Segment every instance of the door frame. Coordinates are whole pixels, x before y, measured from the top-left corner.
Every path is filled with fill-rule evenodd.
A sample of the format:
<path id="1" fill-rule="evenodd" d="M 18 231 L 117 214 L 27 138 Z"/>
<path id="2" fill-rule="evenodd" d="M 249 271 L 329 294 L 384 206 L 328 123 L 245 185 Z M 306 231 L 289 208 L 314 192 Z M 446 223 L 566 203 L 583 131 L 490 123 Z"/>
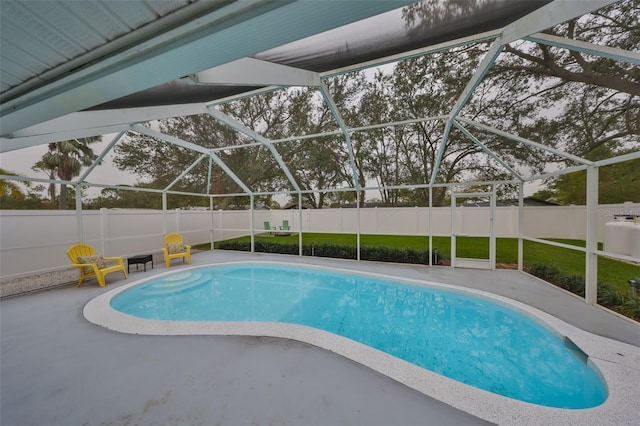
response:
<path id="1" fill-rule="evenodd" d="M 474 192 L 452 193 L 451 196 L 451 267 L 486 269 L 496 270 L 496 247 L 495 224 L 496 200 L 495 185 L 492 185 L 492 192 Z M 465 236 L 465 234 L 458 233 L 456 228 L 457 224 L 457 218 L 456 209 L 458 209 L 457 202 L 457 198 L 467 198 L 470 197 L 476 197 L 489 198 L 489 236 L 489 259 L 459 258 L 456 254 L 456 240 L 458 236 Z M 475 236 L 486 236 L 484 235 L 472 235 Z"/>

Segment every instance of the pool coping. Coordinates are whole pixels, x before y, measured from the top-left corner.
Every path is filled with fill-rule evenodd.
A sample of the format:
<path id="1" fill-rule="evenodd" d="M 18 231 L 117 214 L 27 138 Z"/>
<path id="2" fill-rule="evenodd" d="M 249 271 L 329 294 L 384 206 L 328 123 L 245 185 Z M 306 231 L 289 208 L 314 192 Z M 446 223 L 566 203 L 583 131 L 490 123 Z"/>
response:
<path id="1" fill-rule="evenodd" d="M 481 297 L 502 304 L 534 318 L 559 335 L 567 337 L 589 356 L 589 362 L 603 376 L 610 394 L 603 404 L 593 408 L 572 410 L 546 407 L 515 400 L 470 386 L 430 371 L 365 345 L 332 333 L 301 325 L 263 322 L 169 321 L 138 318 L 112 309 L 109 303 L 114 296 L 129 288 L 175 272 L 171 271 L 130 283 L 104 293 L 91 300 L 84 306 L 83 313 L 89 322 L 111 330 L 129 334 L 162 335 L 265 336 L 299 341 L 336 353 L 435 399 L 480 418 L 499 424 L 603 424 L 637 424 L 640 416 L 636 409 L 639 397 L 640 369 L 640 351 L 638 347 L 589 333 L 528 305 L 490 292 L 427 280 L 403 277 L 399 275 L 367 272 L 342 266 L 338 267 L 307 264 L 303 267 L 337 271 L 391 280 L 409 284 L 446 289 Z M 187 270 L 216 266 L 245 264 L 302 265 L 292 262 L 251 260 L 219 262 L 191 267 Z"/>

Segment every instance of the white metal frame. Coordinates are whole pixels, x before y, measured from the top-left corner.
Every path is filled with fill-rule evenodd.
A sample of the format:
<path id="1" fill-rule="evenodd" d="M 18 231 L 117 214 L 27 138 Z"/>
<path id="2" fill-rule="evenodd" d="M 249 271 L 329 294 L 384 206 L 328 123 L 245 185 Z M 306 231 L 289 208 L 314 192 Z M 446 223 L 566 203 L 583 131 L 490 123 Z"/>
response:
<path id="1" fill-rule="evenodd" d="M 557 24 L 611 4 L 617 0 L 555 0 L 500 30 L 496 30 L 323 73 L 316 73 L 300 69 L 272 64 L 243 56 L 249 53 L 245 51 L 227 51 L 221 56 L 218 50 L 214 61 L 209 51 L 211 45 L 222 46 L 221 41 L 233 35 L 218 27 L 206 28 L 225 14 L 231 15 L 258 5 L 267 7 L 266 2 L 255 0 L 251 2 L 233 3 L 193 24 L 195 30 L 208 31 L 209 35 L 192 42 L 189 59 L 171 58 L 178 64 L 166 72 L 145 76 L 148 87 L 182 76 L 196 84 L 267 84 L 266 88 L 209 103 L 136 108 L 126 111 L 76 111 L 92 105 L 75 103 L 62 110 L 52 108 L 54 104 L 74 96 L 90 87 L 119 87 L 123 77 L 111 64 L 101 64 L 100 74 L 90 67 L 71 78 L 63 79 L 54 85 L 35 92 L 31 100 L 3 116 L 3 132 L 11 135 L 0 138 L 0 153 L 72 138 L 95 136 L 110 133 L 118 134 L 97 159 L 102 160 L 126 132 L 135 132 L 201 153 L 201 157 L 163 190 L 125 188 L 86 181 L 96 164 L 87 169 L 77 180 L 69 182 L 28 177 L 0 176 L 0 179 L 54 183 L 64 183 L 75 186 L 78 192 L 83 186 L 145 191 L 162 194 L 165 212 L 167 194 L 184 194 L 170 189 L 199 162 L 209 158 L 209 187 L 213 162 L 218 166 L 245 191 L 240 194 L 224 194 L 249 196 L 252 213 L 252 250 L 254 246 L 253 208 L 255 195 L 272 194 L 252 191 L 215 153 L 220 149 L 236 149 L 256 145 L 266 146 L 295 189 L 288 194 L 297 194 L 300 207 L 303 193 L 322 191 L 355 191 L 359 205 L 361 191 L 377 187 L 362 188 L 359 182 L 350 135 L 354 132 L 440 119 L 445 127 L 429 183 L 409 186 L 415 188 L 429 188 L 431 206 L 433 187 L 448 186 L 437 184 L 437 176 L 451 128 L 455 127 L 512 175 L 519 186 L 519 210 L 523 207 L 523 183 L 580 170 L 587 170 L 588 237 L 585 250 L 586 262 L 586 303 L 596 303 L 597 289 L 597 259 L 599 255 L 611 255 L 598 250 L 594 226 L 599 167 L 640 158 L 639 152 L 595 162 L 576 156 L 460 116 L 461 111 L 485 75 L 508 43 L 522 39 L 640 65 L 640 54 L 539 33 Z M 327 77 L 435 52 L 470 43 L 490 40 L 494 40 L 450 112 L 446 116 L 415 119 L 350 128 L 345 124 L 325 82 Z M 214 105 L 279 89 L 291 85 L 317 87 L 338 123 L 339 130 L 320 134 L 293 136 L 277 140 L 270 140 L 219 111 Z M 330 135 L 343 135 L 353 175 L 353 188 L 300 188 L 275 147 L 277 143 Z M 249 137 L 255 142 L 236 147 L 207 149 L 191 142 L 153 130 L 136 123 L 159 119 L 203 113 L 207 114 Z M 566 169 L 525 178 L 484 145 L 480 139 L 469 130 L 469 126 L 560 156 L 577 164 Z M 142 67 L 166 58 L 159 50 L 156 55 L 129 65 L 126 72 L 133 76 Z M 318 30 L 325 23 L 288 35 L 268 39 L 271 44 Z M 280 5 L 297 13 L 314 2 L 292 2 Z M 186 34 L 168 33 L 152 42 L 180 39 Z M 519 269 L 522 270 L 522 240 L 537 240 L 520 234 L 519 241 Z M 495 235 L 492 235 L 491 258 L 491 268 L 495 268 Z M 373 11 L 357 12 L 351 4 L 349 20 L 360 13 L 363 17 Z M 131 51 L 125 51 L 115 59 L 132 61 Z M 358 260 L 360 249 L 360 228 L 358 211 Z M 429 244 L 432 249 L 431 216 L 429 222 Z M 212 207 L 214 194 L 189 194 L 209 197 Z M 495 210 L 495 185 L 490 199 Z M 302 228 L 299 232 L 300 254 L 302 254 Z M 107 95 L 112 99 L 123 93 L 118 92 Z M 79 222 L 78 235 L 82 240 L 82 226 Z M 76 209 L 81 210 L 81 200 L 78 196 Z M 265 50 L 266 44 L 254 48 Z M 13 102 L 2 106 L 9 109 Z M 193 73 L 194 67 L 203 70 Z M 302 212 L 300 208 L 299 216 L 302 224 Z M 544 240 L 545 244 L 558 245 Z M 455 194 L 452 199 L 463 195 Z"/>

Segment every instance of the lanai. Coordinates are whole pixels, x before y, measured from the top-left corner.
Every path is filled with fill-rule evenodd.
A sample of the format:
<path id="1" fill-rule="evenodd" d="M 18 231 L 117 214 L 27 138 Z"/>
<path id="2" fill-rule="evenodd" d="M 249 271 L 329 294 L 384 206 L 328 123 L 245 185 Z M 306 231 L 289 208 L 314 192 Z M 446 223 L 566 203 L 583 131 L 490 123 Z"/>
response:
<path id="1" fill-rule="evenodd" d="M 587 171 L 586 301 L 595 304 L 597 289 L 597 258 L 604 254 L 627 261 L 631 258 L 598 250 L 595 229 L 595 214 L 599 167 L 640 158 L 639 152 L 595 162 L 553 148 L 465 117 L 461 112 L 482 79 L 509 42 L 525 40 L 634 64 L 640 63 L 638 53 L 544 34 L 543 30 L 611 4 L 616 1 L 517 1 L 480 2 L 460 15 L 443 13 L 444 18 L 417 32 L 405 27 L 397 9 L 413 2 L 399 1 L 370 2 L 364 9 L 359 2 L 179 2 L 175 3 L 129 2 L 116 10 L 103 2 L 92 2 L 69 15 L 65 2 L 50 2 L 42 10 L 21 2 L 4 2 L 2 6 L 4 58 L 2 62 L 2 89 L 0 153 L 68 139 L 113 133 L 117 134 L 97 160 L 102 159 L 127 132 L 143 134 L 201 153 L 200 160 L 223 169 L 252 201 L 257 194 L 236 175 L 213 150 L 146 127 L 139 123 L 179 116 L 207 113 L 270 151 L 289 182 L 291 194 L 300 200 L 305 191 L 351 190 L 359 197 L 362 188 L 356 175 L 351 137 L 354 133 L 404 124 L 408 122 L 378 123 L 356 128 L 347 125 L 325 82 L 333 76 L 480 41 L 490 42 L 490 47 L 452 109 L 442 116 L 417 118 L 414 122 L 437 120 L 444 126 L 436 164 L 427 183 L 410 184 L 410 188 L 438 188 L 437 178 L 445 144 L 453 128 L 464 133 L 474 144 L 484 147 L 475 131 L 489 132 L 519 144 L 551 153 L 572 162 L 575 166 L 535 176 L 524 176 L 504 162 L 497 153 L 486 150 L 488 156 L 508 170 L 512 177 L 508 182 L 520 185 L 520 207 L 523 183 L 577 170 Z M 354 178 L 350 188 L 301 188 L 278 153 L 277 142 L 298 141 L 323 135 L 292 135 L 284 140 L 272 141 L 221 112 L 216 105 L 250 96 L 255 96 L 292 85 L 316 88 L 332 111 L 338 127 L 332 134 L 342 135 Z M 68 185 L 109 187 L 90 180 L 97 162 Z M 78 198 L 78 239 L 82 241 L 81 202 Z M 166 195 L 173 193 L 172 184 L 160 191 L 166 208 Z M 5 179 L 19 179 L 49 183 L 46 179 L 1 176 Z M 38 61 L 19 52 L 37 52 Z M 195 166 L 190 164 L 174 183 Z M 522 237 L 518 267 L 522 268 Z M 445 11 L 455 3 L 442 2 Z M 212 204 L 214 196 L 202 188 Z M 30 36 L 25 38 L 23 28 L 29 28 Z M 44 13 L 52 18 L 45 23 Z"/>

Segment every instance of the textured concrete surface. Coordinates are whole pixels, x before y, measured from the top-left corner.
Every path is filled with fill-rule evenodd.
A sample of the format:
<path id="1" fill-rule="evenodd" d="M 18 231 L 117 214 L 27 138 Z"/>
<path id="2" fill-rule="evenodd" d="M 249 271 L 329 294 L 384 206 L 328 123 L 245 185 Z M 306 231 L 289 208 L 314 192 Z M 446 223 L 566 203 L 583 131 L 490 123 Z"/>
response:
<path id="1" fill-rule="evenodd" d="M 222 336 L 148 336 L 117 333 L 89 323 L 81 314 L 85 305 L 96 296 L 133 281 L 166 272 L 163 265 L 157 264 L 154 270 L 132 272 L 126 281 L 114 274 L 107 278 L 107 287 L 99 288 L 93 280 L 79 288 L 72 285 L 0 301 L 0 425 L 139 424 L 213 424 L 234 425 L 257 424 L 333 425 L 354 424 L 408 425 L 413 424 L 483 424 L 487 423 L 337 354 L 306 344 L 284 339 Z M 555 316 L 566 316 L 575 326 L 591 328 L 593 333 L 637 344 L 640 339 L 638 325 L 599 308 L 587 306 L 582 301 L 540 281 L 511 271 L 476 271 L 311 259 L 313 263 L 468 286 L 476 286 L 536 305 Z M 292 257 L 239 254 L 219 251 L 194 255 L 194 265 L 245 259 L 289 261 Z M 581 410 L 589 424 L 637 424 L 640 417 L 634 407 L 618 407 L 621 417 L 603 419 L 588 410 Z M 636 355 L 625 360 L 626 376 L 638 374 L 640 351 L 632 347 Z M 442 394 L 459 399 L 466 398 L 452 389 L 442 389 Z M 639 396 L 636 388 L 622 389 L 637 401 Z M 507 417 L 495 423 L 517 424 Z M 171 271 L 188 267 L 177 262 Z M 603 358 L 612 348 L 602 347 Z M 607 370 L 611 362 L 600 367 Z"/>

